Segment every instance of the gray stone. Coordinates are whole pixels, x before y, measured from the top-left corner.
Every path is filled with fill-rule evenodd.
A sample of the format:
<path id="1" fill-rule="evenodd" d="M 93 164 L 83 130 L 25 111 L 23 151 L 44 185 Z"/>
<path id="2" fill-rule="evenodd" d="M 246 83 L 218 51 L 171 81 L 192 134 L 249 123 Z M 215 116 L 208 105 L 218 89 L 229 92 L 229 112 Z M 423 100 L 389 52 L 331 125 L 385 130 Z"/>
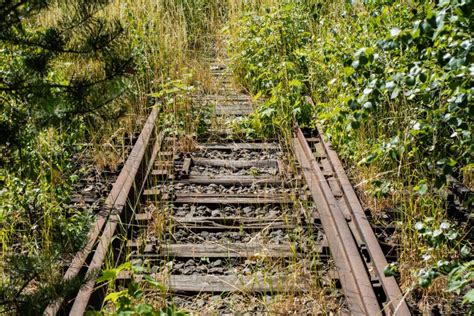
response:
<path id="1" fill-rule="evenodd" d="M 210 269 L 209 268 L 209 273 L 214 274 L 222 274 L 224 271 L 224 269 L 220 267 L 214 267 Z"/>
<path id="2" fill-rule="evenodd" d="M 181 269 L 183 268 L 185 264 L 183 263 L 178 263 L 174 264 L 174 269 L 177 270 Z"/>
<path id="3" fill-rule="evenodd" d="M 184 275 L 188 275 L 192 274 L 193 270 L 194 269 L 188 268 L 186 268 L 182 270 L 182 272 Z"/>
<path id="4" fill-rule="evenodd" d="M 271 219 L 272 218 L 278 217 L 279 211 L 271 210 L 268 215 Z"/>
<path id="5" fill-rule="evenodd" d="M 187 212 L 185 211 L 178 211 L 177 213 L 176 211 L 176 216 L 180 216 L 181 217 L 186 216 Z"/>
<path id="6" fill-rule="evenodd" d="M 200 272 L 204 272 L 207 271 L 207 267 L 204 265 L 201 265 L 197 266 L 195 270 Z"/>
<path id="7" fill-rule="evenodd" d="M 196 301 L 196 305 L 199 307 L 203 307 L 205 305 L 205 301 L 201 299 L 200 299 Z"/>

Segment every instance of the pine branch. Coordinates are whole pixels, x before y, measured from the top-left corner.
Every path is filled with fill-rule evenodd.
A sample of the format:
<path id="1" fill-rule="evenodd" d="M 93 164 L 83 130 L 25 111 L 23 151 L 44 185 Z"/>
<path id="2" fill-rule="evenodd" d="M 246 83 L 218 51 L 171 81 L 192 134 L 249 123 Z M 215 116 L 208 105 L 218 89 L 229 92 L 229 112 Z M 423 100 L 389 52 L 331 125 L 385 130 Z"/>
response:
<path id="1" fill-rule="evenodd" d="M 21 86 L 16 86 L 17 82 L 15 85 L 8 85 L 3 78 L 1 83 L 8 86 L 6 87 L 0 87 L 0 91 L 7 92 L 21 91 L 46 88 L 49 89 L 57 88 L 58 89 L 71 90 L 78 87 L 85 88 L 89 88 L 112 80 L 119 76 L 123 75 L 124 70 L 132 63 L 133 59 L 134 58 L 130 57 L 117 69 L 111 74 L 107 76 L 102 79 L 91 82 L 84 84 L 65 84 L 49 83 L 45 82 L 40 85 L 30 85 L 25 79 L 21 82 L 26 84 Z"/>

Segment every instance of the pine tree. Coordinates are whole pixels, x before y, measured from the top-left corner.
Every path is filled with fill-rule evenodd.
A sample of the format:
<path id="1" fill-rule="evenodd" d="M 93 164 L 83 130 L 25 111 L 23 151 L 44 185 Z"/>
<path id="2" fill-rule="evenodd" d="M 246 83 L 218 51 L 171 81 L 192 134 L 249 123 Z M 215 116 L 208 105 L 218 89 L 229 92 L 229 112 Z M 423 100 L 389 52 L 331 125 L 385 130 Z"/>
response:
<path id="1" fill-rule="evenodd" d="M 16 142 L 24 128 L 29 124 L 39 128 L 73 120 L 77 116 L 100 112 L 108 104 L 123 92 L 123 76 L 131 66 L 132 61 L 130 53 L 124 42 L 123 29 L 118 20 L 109 20 L 97 14 L 110 1 L 106 0 L 55 0 L 1 0 L 0 10 L 0 144 Z M 58 9 L 63 13 L 53 25 L 32 27 L 29 22 L 44 12 L 53 8 Z M 78 65 L 85 65 L 82 71 L 77 71 Z M 93 71 L 83 71 L 92 67 Z"/>

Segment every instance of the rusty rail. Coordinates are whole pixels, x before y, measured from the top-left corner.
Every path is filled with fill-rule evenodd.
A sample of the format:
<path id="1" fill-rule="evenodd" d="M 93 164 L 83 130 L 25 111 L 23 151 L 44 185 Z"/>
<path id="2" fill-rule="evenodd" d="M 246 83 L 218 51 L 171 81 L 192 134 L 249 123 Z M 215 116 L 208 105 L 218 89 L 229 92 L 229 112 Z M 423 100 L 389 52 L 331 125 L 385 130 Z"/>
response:
<path id="1" fill-rule="evenodd" d="M 147 174 L 151 171 L 152 165 L 161 144 L 162 137 L 156 137 L 156 121 L 161 108 L 155 107 L 151 112 L 131 152 L 112 189 L 105 202 L 104 209 L 98 216 L 88 235 L 88 240 L 83 249 L 76 253 L 63 277 L 65 281 L 70 280 L 78 276 L 81 269 L 85 266 L 88 256 L 95 250 L 92 260 L 88 266 L 87 275 L 86 273 L 87 280 L 80 290 L 76 297 L 70 314 L 75 315 L 80 315 L 84 314 L 94 287 L 97 274 L 101 267 L 118 224 L 120 221 L 120 217 L 127 204 L 131 192 L 137 184 L 138 175 L 141 171 L 145 175 L 141 178 L 146 180 Z M 60 310 L 64 302 L 65 297 L 61 297 L 49 305 L 45 310 L 43 315 L 51 316 L 57 314 Z M 150 144 L 152 139 L 156 139 L 150 154 Z M 143 183 L 138 183 L 139 191 L 143 189 Z M 151 157 L 145 162 L 148 153 Z"/>
<path id="2" fill-rule="evenodd" d="M 377 276 L 383 288 L 387 298 L 387 306 L 390 310 L 392 314 L 405 315 L 409 315 L 409 310 L 398 285 L 394 277 L 385 277 L 384 270 L 388 263 L 366 216 L 359 200 L 336 153 L 332 148 L 329 141 L 325 140 L 320 127 L 317 130 L 332 167 L 336 174 L 336 178 L 344 193 L 344 201 L 348 206 L 352 217 L 364 241 Z"/>
<path id="3" fill-rule="evenodd" d="M 385 277 L 383 271 L 387 262 L 365 215 L 358 199 L 336 154 L 322 136 L 319 129 L 317 137 L 312 139 L 316 143 L 320 143 L 318 155 L 321 165 L 317 160 L 301 129 L 296 127 L 292 144 L 296 157 L 300 163 L 306 180 L 321 217 L 321 222 L 328 237 L 329 246 L 339 274 L 342 287 L 348 303 L 351 314 L 362 315 L 379 315 L 384 313 L 391 315 L 410 315 L 409 309 L 397 284 L 393 277 Z M 370 273 L 371 269 L 375 271 L 375 277 L 381 284 L 386 298 L 385 302 L 380 302 L 374 290 Z M 362 254 L 362 249 L 367 249 L 369 256 L 369 260 L 365 260 Z M 325 169 L 321 160 L 324 159 Z M 331 170 L 321 170 L 330 168 Z"/>

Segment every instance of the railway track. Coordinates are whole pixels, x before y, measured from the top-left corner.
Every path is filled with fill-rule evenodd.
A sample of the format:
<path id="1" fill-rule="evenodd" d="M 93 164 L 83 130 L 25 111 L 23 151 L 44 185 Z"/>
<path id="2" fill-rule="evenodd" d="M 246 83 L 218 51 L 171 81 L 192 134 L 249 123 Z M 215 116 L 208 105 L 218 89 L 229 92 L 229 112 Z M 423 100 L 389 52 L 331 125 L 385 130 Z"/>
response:
<path id="1" fill-rule="evenodd" d="M 200 97 L 199 101 L 213 106 L 215 132 L 200 141 L 192 151 L 183 151 L 179 139 L 160 133 L 155 123 L 160 110 L 153 110 L 131 154 L 89 236 L 89 241 L 83 251 L 77 254 L 65 274 L 65 280 L 83 274 L 88 277 L 76 296 L 57 301 L 45 311 L 46 316 L 60 313 L 83 314 L 89 306 L 100 308 L 106 288 L 97 288 L 96 280 L 108 254 L 112 253 L 117 261 L 129 260 L 135 265 L 143 266 L 144 274 L 124 272 L 119 275 L 116 283 L 141 282 L 146 274 L 166 286 L 166 302 L 198 314 L 269 313 L 288 313 L 307 314 L 332 312 L 357 315 L 409 315 L 410 311 L 394 278 L 382 275 L 387 261 L 337 156 L 318 130 L 306 131 L 296 127 L 289 147 L 276 140 L 229 140 L 223 123 L 226 118 L 243 116 L 253 111 L 249 96 L 238 93 L 232 86 L 225 66 L 214 64 L 211 68 L 213 78 L 220 85 L 214 94 Z M 113 238 L 118 234 L 127 238 Z"/>

